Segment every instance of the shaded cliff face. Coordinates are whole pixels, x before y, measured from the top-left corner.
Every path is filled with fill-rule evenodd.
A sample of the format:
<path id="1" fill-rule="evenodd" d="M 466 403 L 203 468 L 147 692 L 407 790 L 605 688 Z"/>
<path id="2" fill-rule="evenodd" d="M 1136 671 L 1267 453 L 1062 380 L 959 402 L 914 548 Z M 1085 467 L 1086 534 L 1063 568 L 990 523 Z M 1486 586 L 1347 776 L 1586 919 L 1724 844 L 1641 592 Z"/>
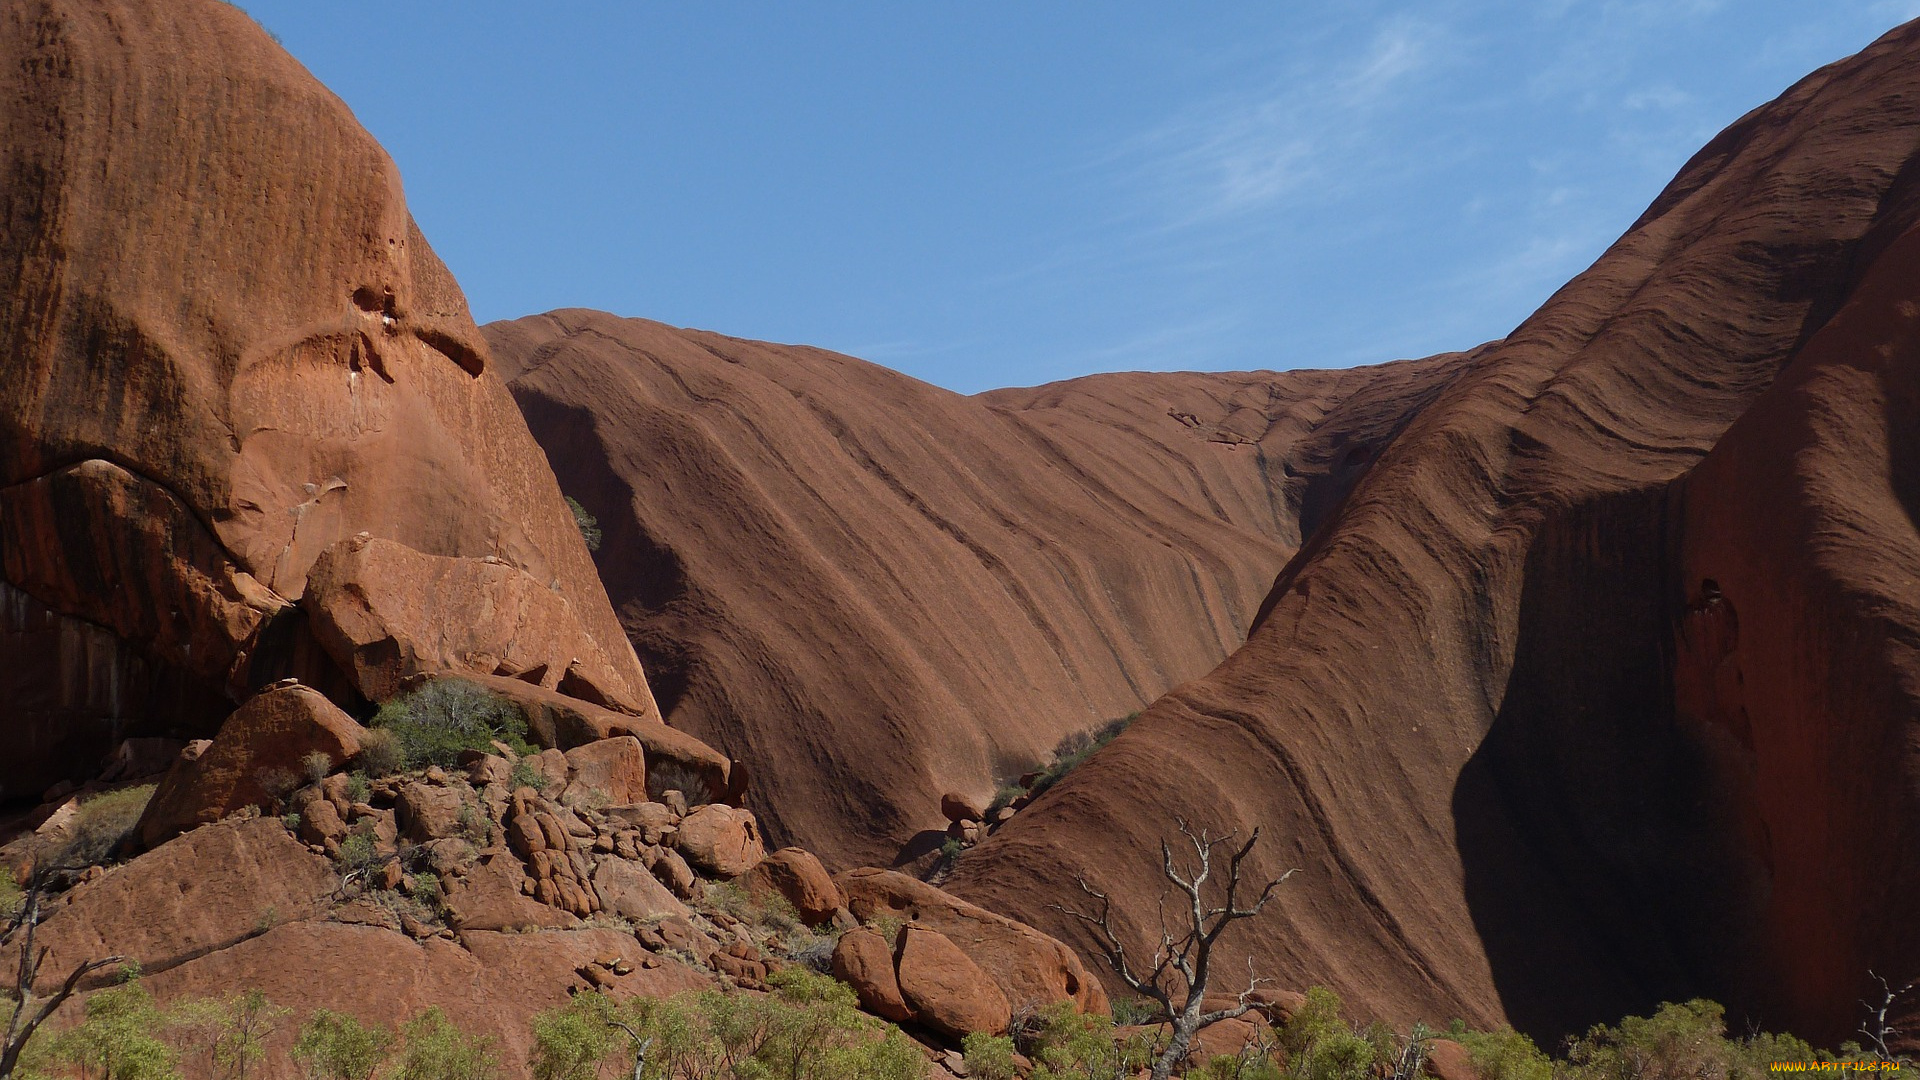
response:
<path id="1" fill-rule="evenodd" d="M 597 517 L 606 536 L 597 560 L 610 595 L 671 720 L 747 763 L 751 802 L 779 842 L 797 842 L 840 864 L 881 862 L 938 843 L 940 794 L 954 790 L 985 802 L 995 786 L 1045 761 L 1062 737 L 1132 711 L 1175 684 L 1204 672 L 1239 644 L 1267 588 L 1309 524 L 1326 513 L 1404 422 L 1463 366 L 1459 355 L 1339 372 L 1098 376 L 1039 388 L 964 398 L 860 360 L 812 349 L 749 342 L 586 311 L 564 311 L 485 327 L 495 355 L 565 491 Z"/>
<path id="2" fill-rule="evenodd" d="M 0 785 L 8 795 L 35 792 L 58 774 L 93 766 L 113 736 L 144 724 L 192 727 L 218 720 L 213 704 L 296 674 L 342 698 L 383 693 L 360 673 L 464 666 L 521 675 L 644 712 L 648 691 L 550 474 L 488 358 L 458 288 L 411 222 L 393 164 L 345 108 L 235 7 L 217 2 L 22 0 L 0 9 L 0 498 L 0 678 L 29 708 L 12 715 Z M 553 592 L 555 601 L 495 615 L 501 626 L 451 642 L 409 638 L 388 582 L 371 571 L 343 580 L 335 597 L 312 596 L 307 573 L 331 549 L 361 534 L 439 560 L 506 563 L 520 591 Z M 566 657 L 482 656 L 530 627 L 566 644 Z M 385 621 L 313 631 L 306 624 L 349 594 Z"/>
<path id="3" fill-rule="evenodd" d="M 1177 814 L 1215 829 L 1264 827 L 1257 871 L 1302 870 L 1237 943 L 1283 984 L 1326 982 L 1366 1012 L 1397 1020 L 1507 1020 L 1545 1037 L 1698 993 L 1720 997 L 1753 1020 L 1833 1044 L 1853 1031 L 1874 971 L 1898 984 L 1920 975 L 1913 897 L 1920 894 L 1920 657 L 1915 654 L 1920 548 L 1915 519 L 1920 236 L 1909 233 L 1920 197 L 1920 28 L 1903 26 L 1855 57 L 1817 72 L 1715 138 L 1612 249 L 1418 413 L 1273 586 L 1247 643 L 1215 671 L 1156 702 L 1130 730 L 964 860 L 949 887 L 1068 937 L 1079 931 L 1048 905 L 1073 900 L 1079 875 L 1121 897 L 1126 931 L 1141 937 L 1162 888 L 1152 853 Z"/>

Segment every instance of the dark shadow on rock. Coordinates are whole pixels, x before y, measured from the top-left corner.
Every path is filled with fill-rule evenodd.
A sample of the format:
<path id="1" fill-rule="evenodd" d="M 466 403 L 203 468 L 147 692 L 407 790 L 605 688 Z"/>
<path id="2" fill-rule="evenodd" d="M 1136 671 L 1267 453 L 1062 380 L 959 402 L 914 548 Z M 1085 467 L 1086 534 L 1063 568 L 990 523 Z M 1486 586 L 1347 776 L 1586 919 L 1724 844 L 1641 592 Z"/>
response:
<path id="1" fill-rule="evenodd" d="M 1727 994 L 1739 983 L 1737 957 L 1751 933 L 1751 882 L 1713 770 L 1697 739 L 1676 722 L 1670 676 L 1674 617 L 1682 605 L 1678 583 L 1669 580 L 1668 490 L 1659 489 L 1556 510 L 1537 532 L 1526 566 L 1514 663 L 1495 722 L 1455 783 L 1453 810 L 1469 908 L 1491 964 L 1493 980 L 1512 1023 L 1549 1049 L 1594 1024 L 1649 1013 L 1661 1003 L 1708 995 L 1729 1004 L 1729 1028 L 1738 1030 L 1745 1017 Z"/>

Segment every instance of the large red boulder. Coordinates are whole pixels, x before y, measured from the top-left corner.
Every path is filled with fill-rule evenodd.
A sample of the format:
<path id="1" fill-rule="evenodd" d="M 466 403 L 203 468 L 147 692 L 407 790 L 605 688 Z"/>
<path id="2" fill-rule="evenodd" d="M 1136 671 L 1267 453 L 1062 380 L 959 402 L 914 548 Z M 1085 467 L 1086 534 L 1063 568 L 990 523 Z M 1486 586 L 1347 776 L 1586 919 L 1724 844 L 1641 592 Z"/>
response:
<path id="1" fill-rule="evenodd" d="M 720 804 L 710 804 L 692 811 L 679 822 L 674 840 L 676 848 L 693 866 L 720 877 L 731 878 L 742 875 L 755 868 L 766 855 L 753 812 Z"/>
<path id="2" fill-rule="evenodd" d="M 567 799 L 586 799 L 601 805 L 625 805 L 646 803 L 647 797 L 646 759 L 642 744 L 633 736 L 621 735 L 575 747 L 563 753 L 568 766 Z"/>
<path id="3" fill-rule="evenodd" d="M 1025 924 L 987 910 L 906 875 L 888 870 L 862 867 L 835 877 L 853 914 L 866 923 L 883 917 L 915 922 L 940 933 L 993 979 L 1013 1008 L 1032 1008 L 1070 1000 L 1083 1012 L 1104 1013 L 1110 1008 L 1106 992 L 1073 952 L 1061 942 Z"/>
<path id="4" fill-rule="evenodd" d="M 257 818 L 197 829 L 77 887 L 52 906 L 36 933 L 35 948 L 47 952 L 39 973 L 43 991 L 57 984 L 80 962 L 120 954 L 150 970 L 163 970 L 212 950 L 225 948 L 276 925 L 315 917 L 325 911 L 340 879 L 327 859 L 309 852 L 277 819 Z M 12 971 L 18 953 L 0 949 L 0 960 Z"/>
<path id="5" fill-rule="evenodd" d="M 1006 1031 L 1011 1013 L 1007 999 L 993 980 L 950 940 L 936 930 L 915 923 L 904 926 L 896 949 L 895 972 L 903 999 L 913 1014 L 914 1021 L 957 1040 L 977 1031 L 996 1036 Z"/>
<path id="6" fill-rule="evenodd" d="M 316 755 L 325 762 L 324 772 L 337 768 L 358 753 L 366 730 L 318 692 L 302 685 L 272 689 L 255 697 L 230 716 L 207 748 L 194 758 L 182 754 L 161 781 L 139 824 L 139 837 L 150 848 L 187 829 L 212 822 L 246 806 L 262 806 L 286 796 L 308 781 L 309 756 Z"/>
<path id="7" fill-rule="evenodd" d="M 34 706 L 28 724 L 64 723 L 80 735 L 7 744 L 9 792 L 74 763 L 84 749 L 96 761 L 128 725 L 191 730 L 209 725 L 204 703 L 294 676 L 343 700 L 360 690 L 383 696 L 391 669 L 498 670 L 532 676 L 629 711 L 652 712 L 650 693 L 551 472 L 490 360 L 458 287 L 409 216 L 396 167 L 344 105 L 237 7 L 212 0 L 36 0 L 0 7 L 0 164 L 11 209 L 0 220 L 0 595 L 28 597 L 63 622 L 0 638 L 0 672 Z M 337 567 L 324 596 L 307 597 L 309 573 L 324 553 L 363 534 L 397 555 L 378 566 Z M 380 625 L 318 644 L 307 619 L 337 627 L 371 611 Z M 95 693 L 95 672 L 131 675 L 111 699 Z M 400 654 L 377 662 L 359 646 L 382 640 Z M 107 632 L 106 648 L 86 634 L 59 634 L 84 622 Z M 423 594 L 415 565 L 447 588 Z"/>
<path id="8" fill-rule="evenodd" d="M 746 878 L 747 887 L 753 891 L 777 894 L 791 903 L 807 926 L 817 926 L 829 922 L 846 906 L 845 897 L 818 858 L 803 849 L 790 847 L 775 851 L 753 868 Z"/>
<path id="9" fill-rule="evenodd" d="M 865 1010 L 897 1023 L 907 1022 L 913 1018 L 913 1010 L 906 1004 L 896 973 L 893 944 L 874 929 L 857 928 L 845 932 L 836 942 L 831 961 L 832 974 L 853 989 Z"/>

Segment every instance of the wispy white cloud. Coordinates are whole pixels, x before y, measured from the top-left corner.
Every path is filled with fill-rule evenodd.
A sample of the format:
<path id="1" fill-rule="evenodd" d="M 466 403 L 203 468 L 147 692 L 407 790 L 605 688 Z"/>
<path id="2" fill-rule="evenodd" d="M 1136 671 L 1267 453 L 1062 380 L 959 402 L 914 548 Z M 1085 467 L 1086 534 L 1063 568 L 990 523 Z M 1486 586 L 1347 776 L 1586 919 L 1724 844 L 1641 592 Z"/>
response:
<path id="1" fill-rule="evenodd" d="M 1130 140 L 1107 157 L 1131 166 L 1138 213 L 1165 228 L 1213 223 L 1269 209 L 1289 197 L 1333 185 L 1358 156 L 1377 148 L 1370 136 L 1375 119 L 1412 100 L 1422 75 L 1434 69 L 1445 53 L 1450 30 L 1436 22 L 1403 15 L 1380 26 L 1357 52 L 1313 63 L 1295 61 L 1281 78 L 1264 77 L 1251 87 L 1209 99 Z"/>

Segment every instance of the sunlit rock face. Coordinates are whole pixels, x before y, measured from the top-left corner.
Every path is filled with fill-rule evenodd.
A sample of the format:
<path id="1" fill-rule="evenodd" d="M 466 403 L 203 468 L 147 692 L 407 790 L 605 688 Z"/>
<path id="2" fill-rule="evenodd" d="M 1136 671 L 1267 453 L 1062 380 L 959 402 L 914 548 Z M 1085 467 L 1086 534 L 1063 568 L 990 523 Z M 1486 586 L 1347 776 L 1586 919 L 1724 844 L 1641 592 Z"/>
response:
<path id="1" fill-rule="evenodd" d="M 459 289 L 410 220 L 394 165 L 344 106 L 235 7 L 210 0 L 175 2 L 24 0 L 0 10 L 0 431 L 0 577 L 47 610 L 0 632 L 0 665 L 49 720 L 31 721 L 0 781 L 11 787 L 64 771 L 131 725 L 203 727 L 220 719 L 205 702 L 236 699 L 282 676 L 298 676 L 344 701 L 378 695 L 413 668 L 461 668 L 522 677 L 638 713 L 652 710 L 649 693 L 546 464 L 489 363 Z M 472 648 L 399 641 L 384 668 L 308 632 L 307 573 L 328 550 L 357 539 L 389 542 L 426 559 L 486 564 L 484 573 L 448 568 L 441 577 L 463 583 L 463 618 L 486 611 Z M 373 608 L 392 590 L 418 587 L 368 571 L 351 582 Z M 554 644 L 539 657 L 486 646 L 524 636 Z M 122 689 L 103 696 L 94 677 L 70 678 L 74 665 L 112 671 Z M 58 631 L 77 618 L 94 629 Z"/>

